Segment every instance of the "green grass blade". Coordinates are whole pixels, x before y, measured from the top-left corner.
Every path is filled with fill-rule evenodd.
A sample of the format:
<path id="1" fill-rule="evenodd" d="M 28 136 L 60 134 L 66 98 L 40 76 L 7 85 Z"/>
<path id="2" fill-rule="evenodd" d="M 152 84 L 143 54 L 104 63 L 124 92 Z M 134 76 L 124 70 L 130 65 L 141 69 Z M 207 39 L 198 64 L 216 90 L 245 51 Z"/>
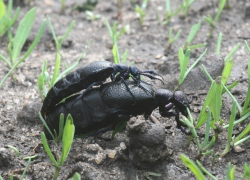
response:
<path id="1" fill-rule="evenodd" d="M 249 57 L 248 66 L 248 78 L 249 80 L 248 85 L 248 89 L 246 97 L 243 108 L 243 113 L 246 111 L 249 105 L 250 101 L 250 59 Z"/>
<path id="2" fill-rule="evenodd" d="M 50 89 L 56 82 L 56 80 L 58 76 L 60 68 L 61 60 L 61 56 L 59 52 L 57 52 L 56 55 L 56 59 L 55 66 L 52 79 L 51 82 L 51 86 Z"/>
<path id="3" fill-rule="evenodd" d="M 227 89 L 230 90 L 236 86 L 237 86 L 239 81 L 235 80 L 237 81 L 234 81 L 231 85 L 227 86 Z M 226 91 L 227 90 L 223 89 L 222 93 L 223 95 Z"/>
<path id="4" fill-rule="evenodd" d="M 196 128 L 197 129 L 204 123 L 207 118 L 207 116 L 206 107 L 210 107 L 212 113 L 215 120 L 215 122 L 219 121 L 220 109 L 221 111 L 222 103 L 222 94 L 221 96 L 222 91 L 221 78 L 219 77 L 217 77 L 215 81 L 213 81 L 206 98 L 199 116 L 198 119 L 197 123 Z"/>
<path id="5" fill-rule="evenodd" d="M 203 149 L 206 147 L 209 139 L 210 130 L 211 118 L 211 111 L 208 107 L 207 110 L 208 108 L 207 114 L 207 118 L 206 129 L 205 136 L 202 146 Z"/>
<path id="6" fill-rule="evenodd" d="M 198 180 L 204 180 L 205 178 L 203 174 L 193 161 L 188 158 L 188 157 L 183 154 L 180 155 L 182 161 L 193 173 Z"/>
<path id="7" fill-rule="evenodd" d="M 27 170 L 30 165 L 31 162 L 31 158 L 29 158 L 28 162 L 23 172 L 21 178 L 20 176 L 20 180 L 22 180 L 26 174 Z"/>
<path id="8" fill-rule="evenodd" d="M 229 123 L 228 132 L 228 136 L 226 148 L 224 150 L 221 155 L 221 157 L 225 156 L 229 151 L 230 150 L 230 146 L 232 138 L 233 128 L 236 115 L 236 103 L 234 100 L 231 113 Z"/>
<path id="9" fill-rule="evenodd" d="M 216 180 L 218 179 L 215 177 L 209 172 L 204 168 L 198 160 L 196 160 L 196 162 L 199 168 L 211 178 L 211 179 Z"/>
<path id="10" fill-rule="evenodd" d="M 198 63 L 206 53 L 207 51 L 207 49 L 205 49 L 205 50 L 201 55 L 193 64 L 185 73 L 184 78 L 184 80 L 189 73 Z"/>
<path id="11" fill-rule="evenodd" d="M 7 147 L 13 150 L 14 150 L 18 157 L 20 157 L 20 153 L 17 148 L 14 147 L 10 145 L 7 145 Z"/>
<path id="12" fill-rule="evenodd" d="M 212 28 L 216 27 L 215 26 L 215 23 L 213 19 L 209 14 L 207 17 L 205 15 L 203 18 L 205 21 L 209 23 Z"/>
<path id="13" fill-rule="evenodd" d="M 218 37 L 216 50 L 216 54 L 220 55 L 221 44 L 222 38 L 222 33 L 220 33 Z"/>
<path id="14" fill-rule="evenodd" d="M 204 47 L 208 44 L 205 43 L 204 44 L 200 44 L 189 46 L 186 47 L 191 50 L 192 49 L 194 49 Z"/>
<path id="15" fill-rule="evenodd" d="M 225 86 L 230 75 L 233 65 L 233 59 L 231 59 L 227 61 L 224 67 L 222 74 L 222 82 Z"/>
<path id="16" fill-rule="evenodd" d="M 114 45 L 112 50 L 113 58 L 114 58 L 114 62 L 115 64 L 119 64 L 120 62 L 120 60 L 118 48 L 116 40 L 116 37 L 114 37 Z"/>
<path id="17" fill-rule="evenodd" d="M 49 26 L 51 30 L 52 35 L 55 42 L 56 48 L 58 52 L 59 50 L 58 46 L 59 44 L 58 39 L 56 35 L 50 20 L 49 16 L 47 14 L 47 19 Z"/>
<path id="18" fill-rule="evenodd" d="M 112 44 L 114 42 L 113 37 L 114 39 L 114 35 L 109 23 L 107 19 L 106 18 L 105 23 L 108 29 L 110 36 L 112 40 Z"/>
<path id="19" fill-rule="evenodd" d="M 170 0 L 165 0 L 165 7 L 168 15 L 172 13 L 171 12 Z"/>
<path id="20" fill-rule="evenodd" d="M 51 131 L 50 131 L 49 127 L 48 127 L 46 122 L 42 116 L 40 112 L 39 111 L 39 116 L 40 120 L 44 123 L 43 124 L 50 134 L 54 141 L 55 137 Z"/>
<path id="21" fill-rule="evenodd" d="M 58 164 L 53 155 L 48 145 L 44 132 L 42 132 L 41 135 L 42 142 L 45 150 L 47 154 L 53 163 L 55 167 L 58 167 Z"/>
<path id="22" fill-rule="evenodd" d="M 236 47 L 228 54 L 224 60 L 226 63 L 236 51 L 239 47 L 240 45 L 240 43 L 238 43 Z"/>
<path id="23" fill-rule="evenodd" d="M 57 137 L 56 135 L 55 141 L 54 139 L 55 143 L 56 143 L 60 141 L 62 139 L 64 127 L 64 114 L 62 113 L 60 114 L 59 125 L 59 133 Z M 56 131 L 55 132 L 56 134 Z"/>
<path id="24" fill-rule="evenodd" d="M 247 127 L 240 133 L 241 134 L 237 136 L 234 140 L 234 144 L 238 141 L 240 140 L 250 132 L 250 122 Z"/>
<path id="25" fill-rule="evenodd" d="M 74 125 L 72 116 L 69 114 L 67 117 L 63 133 L 62 144 L 62 152 L 59 165 L 62 166 L 67 157 L 70 150 L 72 144 L 75 131 L 75 127 Z"/>
<path id="26" fill-rule="evenodd" d="M 198 23 L 192 26 L 188 37 L 186 43 L 187 41 L 187 45 L 189 45 L 192 41 L 193 39 L 196 35 L 200 27 L 201 23 L 200 20 Z"/>
<path id="27" fill-rule="evenodd" d="M 179 57 L 180 63 L 183 63 L 181 64 L 180 65 L 180 69 L 181 67 L 180 71 L 179 84 L 181 84 L 184 80 L 185 73 L 187 68 L 188 63 L 190 54 L 190 49 L 188 49 L 185 54 L 183 60 L 180 59 L 180 57 Z M 181 47 L 180 51 L 182 49 Z M 182 53 L 183 55 L 183 52 Z"/>
<path id="28" fill-rule="evenodd" d="M 220 3 L 218 11 L 214 20 L 216 21 L 214 22 L 218 22 L 220 15 L 224 7 L 227 0 L 220 0 Z"/>
<path id="29" fill-rule="evenodd" d="M 122 63 L 125 64 L 126 64 L 127 57 L 128 53 L 128 50 L 126 50 L 122 56 Z"/>
<path id="30" fill-rule="evenodd" d="M 0 21 L 6 13 L 6 7 L 3 1 L 4 0 L 0 0 Z"/>
<path id="31" fill-rule="evenodd" d="M 66 32 L 62 38 L 60 39 L 59 48 L 60 50 L 61 46 L 67 37 L 70 32 L 74 26 L 75 25 L 75 21 L 72 21 Z"/>
<path id="32" fill-rule="evenodd" d="M 207 71 L 203 64 L 202 63 L 202 68 L 205 73 L 211 82 L 213 82 L 214 81 Z"/>
<path id="33" fill-rule="evenodd" d="M 246 39 L 244 42 L 247 49 L 250 55 L 250 49 L 248 45 Z"/>
<path id="34" fill-rule="evenodd" d="M 81 177 L 79 173 L 75 172 L 75 173 L 72 179 L 70 180 L 81 180 Z"/>
<path id="35" fill-rule="evenodd" d="M 3 61 L 7 63 L 10 68 L 12 66 L 10 61 L 9 61 L 1 54 L 0 53 L 0 57 Z"/>
<path id="36" fill-rule="evenodd" d="M 16 63 L 19 55 L 24 44 L 31 30 L 35 17 L 36 12 L 36 8 L 32 8 L 31 10 L 27 12 L 27 13 L 23 19 L 19 24 L 14 40 L 13 45 L 13 55 L 12 53 L 13 62 Z"/>

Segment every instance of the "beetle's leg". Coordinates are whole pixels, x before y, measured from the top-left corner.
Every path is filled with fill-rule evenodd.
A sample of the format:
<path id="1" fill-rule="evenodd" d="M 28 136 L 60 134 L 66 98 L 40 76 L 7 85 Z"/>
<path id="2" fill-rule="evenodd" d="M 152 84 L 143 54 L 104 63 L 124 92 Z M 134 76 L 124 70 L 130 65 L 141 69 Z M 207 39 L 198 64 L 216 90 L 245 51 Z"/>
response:
<path id="1" fill-rule="evenodd" d="M 159 76 L 163 79 L 164 79 L 160 74 L 156 73 L 154 72 L 156 71 L 150 70 L 145 70 L 147 71 L 142 71 L 141 74 L 144 73 L 146 73 Z"/>
<path id="2" fill-rule="evenodd" d="M 73 106 L 77 100 L 81 98 L 85 95 L 88 90 L 94 86 L 102 85 L 103 83 L 101 80 L 100 82 L 96 82 L 92 83 L 89 87 L 87 87 L 83 93 L 75 99 L 71 106 L 72 108 Z"/>
<path id="3" fill-rule="evenodd" d="M 151 92 L 143 86 L 140 84 L 140 80 L 138 80 L 132 76 L 130 77 L 135 81 L 137 85 L 145 91 L 147 91 L 151 96 Z"/>
<path id="4" fill-rule="evenodd" d="M 154 75 L 149 74 L 141 73 L 141 75 L 148 77 L 151 79 L 156 79 L 160 81 L 164 84 L 164 81 L 162 79 L 152 76 Z"/>
<path id="5" fill-rule="evenodd" d="M 131 95 L 133 97 L 134 103 L 135 104 L 131 104 L 135 106 L 136 105 L 136 101 L 135 97 L 131 91 L 130 90 L 126 82 L 123 78 L 122 76 L 121 79 L 125 85 L 128 91 Z"/>

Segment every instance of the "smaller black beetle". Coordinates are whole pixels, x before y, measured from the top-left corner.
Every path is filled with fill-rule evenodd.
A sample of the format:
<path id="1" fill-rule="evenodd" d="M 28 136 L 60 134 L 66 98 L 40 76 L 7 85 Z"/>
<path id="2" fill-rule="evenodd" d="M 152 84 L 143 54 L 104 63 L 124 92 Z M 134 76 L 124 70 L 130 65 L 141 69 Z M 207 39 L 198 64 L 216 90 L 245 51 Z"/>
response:
<path id="1" fill-rule="evenodd" d="M 113 129 L 120 123 L 124 121 L 128 121 L 132 116 L 142 115 L 143 114 L 146 119 L 151 115 L 152 111 L 158 107 L 161 116 L 166 117 L 176 116 L 177 128 L 181 128 L 183 124 L 179 120 L 179 111 L 185 116 L 187 116 L 186 108 L 189 107 L 189 103 L 184 93 L 177 91 L 173 93 L 166 89 L 159 89 L 155 91 L 150 85 L 145 85 L 146 91 L 140 87 L 133 81 L 127 81 L 126 83 L 131 91 L 135 96 L 137 102 L 135 106 L 132 105 L 134 101 L 127 89 L 126 85 L 121 82 L 112 82 L 104 84 L 97 88 L 94 88 L 86 92 L 83 97 L 77 99 L 78 95 L 73 96 L 65 101 L 65 103 L 58 104 L 54 110 L 47 115 L 46 122 L 51 131 L 54 132 L 54 128 L 58 132 L 60 114 L 64 113 L 65 117 L 70 113 L 73 118 L 75 126 L 75 135 L 79 135 L 97 131 L 104 128 Z M 45 128 L 45 133 L 48 138 L 51 138 L 47 130 Z M 169 111 L 173 108 L 174 106 L 174 111 Z"/>

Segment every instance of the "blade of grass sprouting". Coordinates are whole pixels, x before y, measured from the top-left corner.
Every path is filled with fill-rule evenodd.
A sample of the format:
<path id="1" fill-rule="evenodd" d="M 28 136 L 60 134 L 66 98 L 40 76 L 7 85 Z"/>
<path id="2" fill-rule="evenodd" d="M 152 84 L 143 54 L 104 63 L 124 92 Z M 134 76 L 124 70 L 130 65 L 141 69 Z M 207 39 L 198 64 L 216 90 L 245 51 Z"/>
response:
<path id="1" fill-rule="evenodd" d="M 236 103 L 234 100 L 231 113 L 229 122 L 228 133 L 227 143 L 226 147 L 223 152 L 222 151 L 221 157 L 225 156 L 229 151 L 231 146 L 232 136 L 233 132 L 233 128 L 236 115 Z"/>
<path id="2" fill-rule="evenodd" d="M 7 63 L 10 68 L 12 66 L 10 61 L 9 61 L 1 54 L 0 53 L 0 57 L 3 61 Z"/>
<path id="3" fill-rule="evenodd" d="M 202 68 L 205 73 L 211 82 L 213 82 L 213 79 L 212 78 L 207 71 L 204 65 L 202 63 Z"/>
<path id="4" fill-rule="evenodd" d="M 188 116 L 191 124 L 195 123 L 194 122 L 193 118 L 190 112 L 189 108 L 186 108 L 187 112 L 188 112 Z"/>
<path id="5" fill-rule="evenodd" d="M 205 151 L 211 147 L 215 142 L 216 138 L 214 135 L 211 140 L 207 145 L 204 149 L 203 147 L 203 151 Z"/>
<path id="6" fill-rule="evenodd" d="M 189 46 L 186 47 L 191 50 L 192 49 L 194 49 L 204 47 L 208 44 L 205 43 L 204 44 L 200 44 Z"/>
<path id="7" fill-rule="evenodd" d="M 72 116 L 69 114 L 67 117 L 65 124 L 64 131 L 63 130 L 62 147 L 62 152 L 60 160 L 59 165 L 62 166 L 68 155 L 71 148 L 72 142 L 73 144 L 73 139 L 75 131 L 75 127 L 74 125 Z"/>
<path id="8" fill-rule="evenodd" d="M 226 84 L 231 72 L 233 65 L 233 59 L 231 59 L 227 61 L 224 67 L 222 74 L 222 83 L 225 85 Z"/>
<path id="9" fill-rule="evenodd" d="M 236 106 L 240 113 L 241 115 L 242 111 L 242 110 L 238 102 L 235 98 L 227 88 L 222 82 L 222 84 L 223 86 L 226 91 L 233 100 L 234 101 L 236 102 Z"/>
<path id="10" fill-rule="evenodd" d="M 165 7 L 168 15 L 172 13 L 171 12 L 170 0 L 165 0 Z"/>
<path id="11" fill-rule="evenodd" d="M 197 146 L 200 153 L 202 152 L 202 148 L 198 138 L 197 133 L 195 129 L 193 124 L 191 124 L 191 123 L 185 116 L 181 115 L 180 117 L 180 121 L 184 123 L 190 130 Z"/>
<path id="12" fill-rule="evenodd" d="M 180 67 L 180 72 L 183 68 L 184 57 L 183 48 L 180 48 L 179 51 L 178 55 L 179 59 Z"/>
<path id="13" fill-rule="evenodd" d="M 182 66 L 180 63 L 180 66 L 181 70 L 180 68 L 181 73 L 180 71 L 179 84 L 181 84 L 184 80 L 184 78 L 188 63 L 190 54 L 190 49 L 187 49 L 186 54 L 185 52 L 184 58 L 182 62 Z"/>
<path id="14" fill-rule="evenodd" d="M 126 27 L 123 27 L 120 31 L 116 36 L 116 40 L 118 40 L 122 34 L 124 34 L 126 31 Z"/>
<path id="15" fill-rule="evenodd" d="M 220 54 L 221 45 L 222 37 L 222 33 L 219 33 L 218 40 L 217 41 L 216 54 L 220 55 L 218 54 Z"/>
<path id="16" fill-rule="evenodd" d="M 247 110 L 247 109 L 249 105 L 250 101 L 250 59 L 249 57 L 248 66 L 248 77 L 249 81 L 248 84 L 248 90 L 246 96 L 245 103 L 244 101 L 243 111 L 242 109 L 243 113 Z"/>
<path id="17" fill-rule="evenodd" d="M 17 63 L 12 66 L 12 67 L 2 80 L 0 83 L 0 90 L 2 85 L 6 79 L 17 67 L 17 66 L 27 58 L 36 46 L 40 39 L 42 35 L 45 28 L 46 22 L 46 20 L 44 20 L 38 33 L 35 39 L 29 48 L 24 55 Z"/>
<path id="18" fill-rule="evenodd" d="M 19 24 L 16 34 L 14 39 L 13 44 L 12 58 L 14 63 L 16 63 L 19 55 L 24 44 L 31 30 L 35 17 L 36 12 L 36 8 L 32 8 L 31 10 L 27 12 L 25 16 Z"/>
<path id="19" fill-rule="evenodd" d="M 234 122 L 234 125 L 238 124 L 239 123 L 240 123 L 246 119 L 250 116 L 250 112 L 248 112 L 248 113 L 241 117 L 241 118 Z M 228 123 L 227 125 L 223 126 L 224 129 L 230 126 L 229 125 Z"/>
<path id="20" fill-rule="evenodd" d="M 114 59 L 115 64 L 119 64 L 120 62 L 120 60 L 118 48 L 116 40 L 116 37 L 114 37 L 114 45 L 112 51 Z"/>
<path id="21" fill-rule="evenodd" d="M 179 30 L 178 31 L 174 38 L 170 40 L 172 41 L 169 43 L 171 43 L 175 42 L 178 37 L 179 37 L 181 32 L 183 31 L 181 29 Z"/>
<path id="22" fill-rule="evenodd" d="M 122 60 L 123 64 L 127 64 L 126 63 L 127 58 L 128 50 L 126 50 L 123 55 L 122 58 Z"/>
<path id="23" fill-rule="evenodd" d="M 184 78 L 185 79 L 188 74 L 198 63 L 206 53 L 207 51 L 207 49 L 205 49 L 205 50 L 201 55 L 193 64 L 185 73 Z"/>
<path id="24" fill-rule="evenodd" d="M 8 1 L 7 14 L 6 13 L 7 17 L 10 17 L 11 15 L 12 10 L 13 6 L 13 0 L 10 0 Z"/>
<path id="25" fill-rule="evenodd" d="M 10 145 L 7 145 L 7 147 L 13 150 L 14 150 L 18 157 L 20 157 L 20 153 L 17 148 L 14 147 Z"/>
<path id="26" fill-rule="evenodd" d="M 66 32 L 63 36 L 64 37 L 60 38 L 59 49 L 60 49 L 62 44 L 65 40 L 70 32 L 74 26 L 75 25 L 75 21 L 73 20 L 68 28 Z"/>
<path id="27" fill-rule="evenodd" d="M 236 51 L 239 47 L 240 45 L 240 43 L 238 43 L 236 47 L 228 54 L 224 60 L 226 63 Z"/>
<path id="28" fill-rule="evenodd" d="M 227 89 L 230 90 L 236 86 L 237 86 L 238 82 L 238 80 L 234 81 L 231 85 L 227 86 Z M 223 89 L 222 93 L 223 95 L 226 91 L 227 90 Z"/>
<path id="29" fill-rule="evenodd" d="M 216 27 L 215 26 L 215 24 L 213 19 L 209 14 L 208 16 L 204 16 L 203 19 L 209 23 L 212 28 Z"/>
<path id="30" fill-rule="evenodd" d="M 26 174 L 27 170 L 30 165 L 31 161 L 31 157 L 30 159 L 29 157 L 28 162 L 23 172 L 21 178 L 20 176 L 20 180 L 22 180 Z"/>
<path id="31" fill-rule="evenodd" d="M 58 167 L 58 164 L 53 155 L 48 145 L 44 132 L 42 132 L 41 135 L 42 142 L 45 150 L 47 154 L 53 163 L 55 167 Z"/>
<path id="32" fill-rule="evenodd" d="M 62 113 L 60 114 L 59 123 L 59 132 L 58 137 L 57 135 L 54 141 L 56 142 L 56 143 L 60 141 L 62 137 L 64 128 L 64 114 Z M 56 131 L 55 132 L 56 134 Z"/>
<path id="33" fill-rule="evenodd" d="M 46 17 L 50 28 L 51 30 L 52 35 L 55 42 L 56 48 L 58 52 L 59 50 L 58 46 L 59 44 L 59 43 L 54 30 L 49 17 L 48 14 Z"/>
<path id="34" fill-rule="evenodd" d="M 112 44 L 113 43 L 113 39 L 114 35 L 109 23 L 107 19 L 106 18 L 105 23 L 108 29 L 110 36 L 112 40 Z"/>
<path id="35" fill-rule="evenodd" d="M 202 146 L 203 149 L 206 147 L 209 139 L 210 130 L 211 116 L 211 109 L 210 111 L 209 107 L 207 107 L 208 111 L 207 114 L 207 118 L 206 129 L 205 136 Z"/>
<path id="36" fill-rule="evenodd" d="M 212 152 L 213 154 L 213 150 L 208 150 L 210 151 L 202 152 L 201 155 L 206 156 L 211 154 Z"/>
<path id="37" fill-rule="evenodd" d="M 74 176 L 73 176 L 72 180 L 81 180 L 81 177 L 79 173 L 75 172 Z"/>
<path id="38" fill-rule="evenodd" d="M 9 27 L 11 27 L 16 21 L 19 15 L 20 11 L 20 7 L 17 7 L 16 11 L 10 23 Z M 6 30 L 7 31 L 9 28 Z"/>
<path id="39" fill-rule="evenodd" d="M 234 144 L 248 134 L 250 130 L 250 122 L 247 127 L 234 139 Z"/>
<path id="40" fill-rule="evenodd" d="M 220 0 L 219 8 L 215 18 L 215 20 L 214 18 L 215 22 L 218 22 L 220 15 L 224 7 L 227 0 Z"/>
<path id="41" fill-rule="evenodd" d="M 172 39 L 172 27 L 170 27 L 169 32 L 169 45 Z"/>
<path id="42" fill-rule="evenodd" d="M 238 146 L 240 144 L 244 142 L 250 138 L 250 135 L 247 136 L 241 139 L 234 143 L 234 146 Z"/>
<path id="43" fill-rule="evenodd" d="M 206 108 L 207 106 L 210 107 L 212 113 L 215 120 L 215 122 L 219 121 L 219 117 L 222 104 L 222 97 L 221 92 L 222 94 L 221 78 L 219 77 L 217 77 L 215 81 L 213 81 L 206 98 L 205 100 L 197 122 L 196 129 L 197 129 L 204 123 L 207 118 Z"/>
<path id="44" fill-rule="evenodd" d="M 186 43 L 187 41 L 187 45 L 189 45 L 197 33 L 200 27 L 201 23 L 200 20 L 198 23 L 192 26 L 188 37 Z"/>
<path id="45" fill-rule="evenodd" d="M 183 154 L 180 155 L 180 156 L 183 163 L 191 170 L 198 180 L 204 180 L 205 178 L 203 174 L 193 161 L 188 158 L 188 157 Z"/>
<path id="46" fill-rule="evenodd" d="M 6 13 L 6 7 L 3 1 L 4 0 L 0 0 L 0 10 L 1 8 L 0 15 L 0 21 Z"/>
<path id="47" fill-rule="evenodd" d="M 217 153 L 219 152 L 215 153 L 213 158 L 212 161 L 212 165 L 214 165 L 215 160 L 219 153 Z"/>
<path id="48" fill-rule="evenodd" d="M 250 49 L 246 40 L 244 42 L 247 49 L 250 55 Z"/>
<path id="49" fill-rule="evenodd" d="M 60 54 L 58 51 L 56 54 L 56 59 L 55 66 L 51 82 L 51 87 L 56 83 L 56 79 L 57 79 L 59 72 L 60 66 L 61 62 L 60 64 L 61 60 Z"/>
<path id="50" fill-rule="evenodd" d="M 196 162 L 199 168 L 211 178 L 211 179 L 216 180 L 218 179 L 216 178 L 209 172 L 204 168 L 198 160 L 196 160 Z"/>
<path id="51" fill-rule="evenodd" d="M 40 120 L 44 123 L 43 124 L 53 139 L 54 141 L 55 137 L 51 131 L 50 131 L 49 127 L 48 127 L 46 122 L 42 116 L 40 112 L 39 111 L 39 116 Z"/>

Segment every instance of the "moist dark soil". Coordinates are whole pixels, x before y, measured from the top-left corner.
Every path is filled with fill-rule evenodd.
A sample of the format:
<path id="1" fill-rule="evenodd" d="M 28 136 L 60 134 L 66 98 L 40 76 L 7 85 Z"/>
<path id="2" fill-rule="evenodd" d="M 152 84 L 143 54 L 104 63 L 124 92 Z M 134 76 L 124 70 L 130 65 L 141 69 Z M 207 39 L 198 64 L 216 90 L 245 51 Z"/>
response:
<path id="1" fill-rule="evenodd" d="M 179 67 L 178 52 L 180 47 L 184 45 L 190 31 L 191 26 L 201 21 L 201 27 L 191 45 L 206 43 L 207 52 L 200 62 L 190 73 L 179 89 L 189 96 L 197 96 L 190 105 L 192 114 L 196 119 L 198 116 L 207 93 L 211 84 L 201 68 L 201 64 L 204 64 L 213 78 L 220 76 L 224 65 L 224 59 L 237 43 L 241 43 L 240 47 L 233 56 L 234 65 L 228 83 L 239 80 L 239 84 L 231 92 L 241 104 L 246 96 L 248 83 L 247 74 L 247 66 L 249 55 L 244 45 L 244 40 L 249 42 L 250 34 L 250 3 L 244 0 L 230 0 L 230 8 L 224 9 L 211 37 L 209 37 L 210 27 L 208 23 L 203 20 L 203 16 L 210 15 L 214 17 L 218 8 L 218 1 L 197 0 L 191 6 L 187 17 L 181 12 L 170 19 L 167 25 L 158 22 L 157 13 L 162 21 L 165 15 L 165 0 L 150 0 L 146 10 L 146 15 L 142 25 L 139 24 L 139 17 L 134 9 L 135 3 L 141 4 L 140 1 L 133 2 L 123 0 L 123 7 L 119 10 L 118 1 L 99 1 L 92 13 L 101 15 L 100 19 L 89 21 L 85 12 L 73 11 L 75 4 L 82 5 L 85 1 L 76 0 L 72 1 L 66 1 L 66 9 L 62 13 L 60 1 L 47 0 L 43 1 L 34 0 L 21 3 L 17 2 L 15 6 L 21 6 L 21 11 L 18 19 L 19 23 L 29 9 L 36 7 L 36 20 L 28 39 L 31 43 L 36 35 L 43 20 L 48 14 L 57 36 L 64 35 L 71 21 L 75 20 L 75 24 L 60 52 L 63 60 L 68 64 L 74 63 L 84 50 L 89 41 L 92 40 L 86 54 L 80 62 L 79 67 L 85 66 L 92 62 L 103 60 L 113 61 L 112 52 L 112 44 L 109 33 L 105 24 L 105 18 L 111 23 L 118 20 L 118 30 L 129 24 L 130 28 L 127 33 L 122 35 L 118 41 L 119 50 L 121 54 L 128 50 L 127 66 L 134 62 L 140 70 L 153 70 L 163 76 L 165 80 L 164 85 L 157 81 L 145 80 L 153 84 L 155 89 L 162 87 L 172 90 L 176 87 L 180 71 Z M 184 154 L 194 160 L 198 153 L 197 147 L 193 142 L 186 148 L 189 136 L 176 128 L 175 118 L 161 118 L 157 108 L 152 115 L 158 119 L 162 125 L 155 124 L 141 116 L 133 118 L 129 121 L 126 129 L 116 134 L 115 139 L 111 139 L 112 132 L 107 132 L 97 136 L 80 139 L 75 139 L 68 157 L 62 168 L 58 179 L 70 179 L 76 171 L 80 174 L 82 179 L 94 180 L 109 179 L 146 179 L 146 172 L 160 173 L 161 177 L 149 176 L 153 179 L 195 179 L 190 170 L 185 167 L 180 159 L 180 154 Z M 15 79 L 9 77 L 0 90 L 0 175 L 7 180 L 13 171 L 15 179 L 19 179 L 27 163 L 23 158 L 32 155 L 39 155 L 31 163 L 24 179 L 52 179 L 54 172 L 53 164 L 45 152 L 41 140 L 42 124 L 38 116 L 42 103 L 38 90 L 37 81 L 44 59 L 48 60 L 48 72 L 53 73 L 56 51 L 49 28 L 48 26 L 36 48 L 26 60 L 19 65 L 14 75 Z M 219 179 L 225 179 L 227 166 L 229 162 L 236 166 L 236 179 L 242 177 L 244 170 L 243 165 L 250 161 L 250 148 L 247 142 L 241 146 L 242 152 L 230 151 L 224 158 L 217 157 L 212 165 L 212 160 L 215 153 L 221 153 L 225 147 L 227 140 L 227 133 L 225 129 L 219 136 L 214 145 L 212 154 L 202 157 L 200 161 L 206 169 Z M 227 125 L 232 105 L 232 99 L 226 93 L 223 97 L 223 105 L 221 115 Z M 168 46 L 168 33 L 171 26 L 175 35 L 180 28 L 182 31 L 180 37 L 170 46 Z M 0 41 L 0 53 L 7 57 L 8 37 L 4 36 Z M 205 48 L 200 48 L 191 51 L 190 65 L 204 52 Z M 223 33 L 223 37 L 220 55 L 215 55 L 217 39 L 219 32 Z M 56 158 L 60 157 L 61 145 L 50 142 L 50 146 Z M 0 70 L 0 80 L 4 77 L 9 69 L 3 61 Z M 234 134 L 238 135 L 247 123 L 235 127 Z M 20 151 L 20 158 L 6 145 L 12 145 Z M 201 127 L 198 133 L 201 141 L 204 137 L 205 127 Z M 177 9 L 182 1 L 171 1 L 172 8 Z M 15 34 L 18 25 L 18 21 L 12 29 Z"/>

